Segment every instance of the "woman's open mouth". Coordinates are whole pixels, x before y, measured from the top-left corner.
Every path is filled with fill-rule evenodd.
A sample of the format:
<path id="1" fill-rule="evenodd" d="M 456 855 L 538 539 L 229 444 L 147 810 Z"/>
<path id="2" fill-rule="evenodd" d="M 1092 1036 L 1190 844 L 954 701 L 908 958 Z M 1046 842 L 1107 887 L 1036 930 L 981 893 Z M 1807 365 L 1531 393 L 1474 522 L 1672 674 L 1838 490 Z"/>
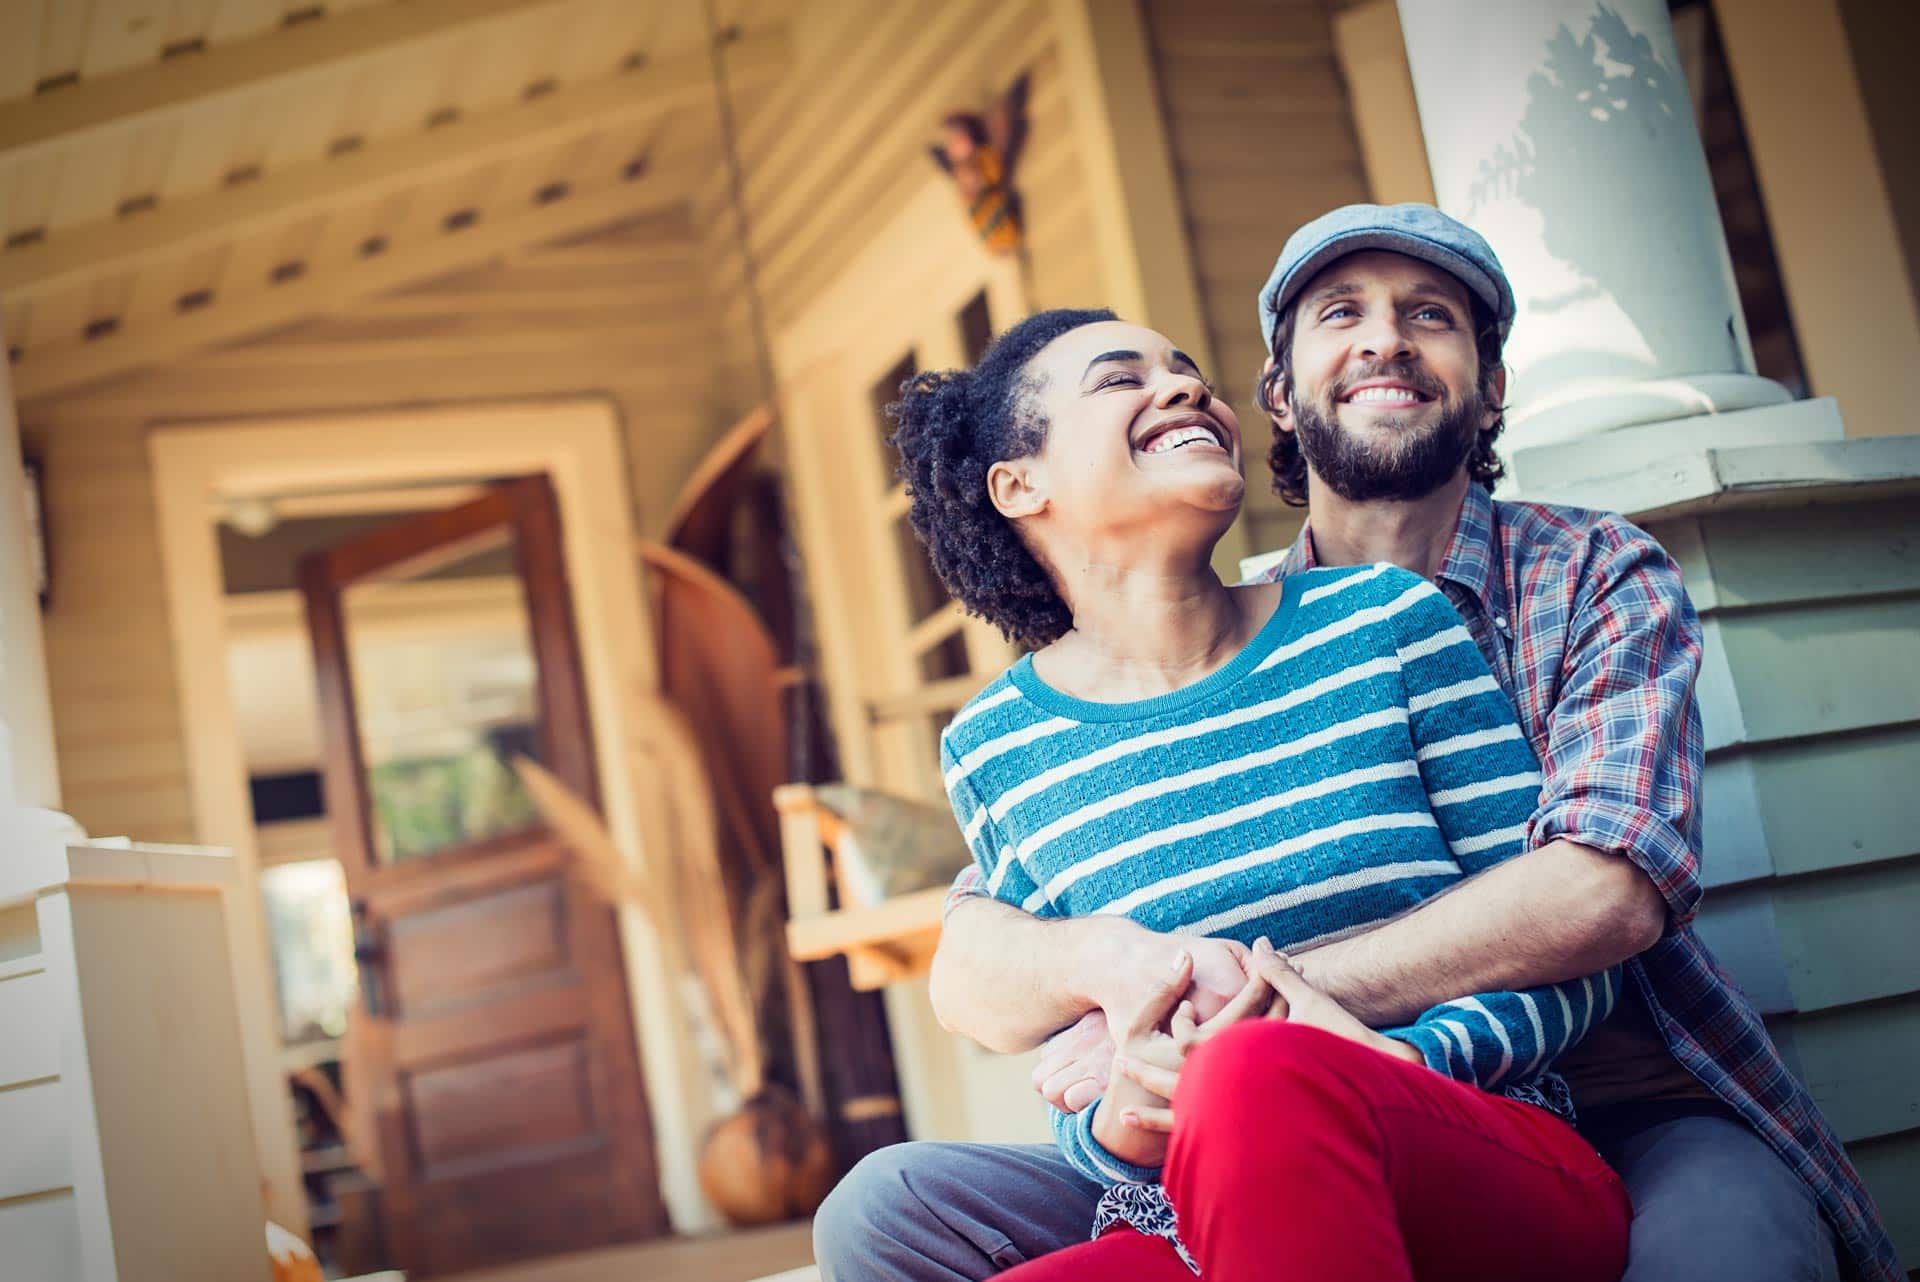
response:
<path id="1" fill-rule="evenodd" d="M 1135 450 L 1142 455 L 1168 454 L 1178 450 L 1195 448 L 1230 453 L 1224 428 L 1216 421 L 1206 416 L 1182 416 L 1154 425 L 1135 445 Z"/>

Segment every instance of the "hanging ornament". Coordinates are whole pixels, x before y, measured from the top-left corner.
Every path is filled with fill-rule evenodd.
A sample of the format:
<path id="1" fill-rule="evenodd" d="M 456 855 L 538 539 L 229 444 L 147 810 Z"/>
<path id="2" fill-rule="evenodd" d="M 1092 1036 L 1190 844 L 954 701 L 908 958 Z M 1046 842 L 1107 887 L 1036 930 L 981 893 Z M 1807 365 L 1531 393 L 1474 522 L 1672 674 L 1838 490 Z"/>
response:
<path id="1" fill-rule="evenodd" d="M 1023 242 L 1018 195 L 1012 178 L 1027 131 L 1026 107 L 1029 79 L 1023 74 L 986 114 L 954 111 L 942 120 L 943 141 L 929 149 L 934 160 L 953 179 L 977 234 L 992 253 L 1006 255 L 1018 252 Z"/>

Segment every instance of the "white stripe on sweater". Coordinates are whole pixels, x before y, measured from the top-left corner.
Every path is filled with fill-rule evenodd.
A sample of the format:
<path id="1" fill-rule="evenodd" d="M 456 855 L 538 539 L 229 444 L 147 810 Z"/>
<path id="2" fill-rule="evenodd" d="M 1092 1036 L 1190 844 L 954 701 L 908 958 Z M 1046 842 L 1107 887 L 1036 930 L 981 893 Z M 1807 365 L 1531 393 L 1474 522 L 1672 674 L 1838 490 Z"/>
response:
<path id="1" fill-rule="evenodd" d="M 1435 590 L 1424 582 L 1409 589 L 1391 602 L 1358 610 L 1328 625 L 1299 637 L 1275 649 L 1256 667 L 1255 671 L 1264 671 L 1280 663 L 1319 647 L 1334 639 L 1381 622 L 1407 610 L 1416 602 Z"/>
<path id="2" fill-rule="evenodd" d="M 1523 823 L 1454 842 L 1451 847 L 1456 856 L 1470 855 L 1511 842 L 1524 841 L 1528 825 Z"/>
<path id="3" fill-rule="evenodd" d="M 1474 644 L 1471 635 L 1463 625 L 1456 625 L 1396 650 L 1396 657 L 1404 664 L 1462 644 Z"/>
<path id="4" fill-rule="evenodd" d="M 1365 570 L 1349 574 L 1331 583 L 1307 591 L 1298 598 L 1298 605 L 1304 606 L 1376 579 L 1390 567 L 1389 563 L 1379 562 Z"/>
<path id="5" fill-rule="evenodd" d="M 1103 816 L 1152 799 L 1266 766 L 1322 748 L 1343 739 L 1384 727 L 1406 724 L 1404 710 L 1394 707 L 1364 715 L 1286 743 L 1130 787 L 1071 811 L 1032 833 L 1022 843 L 1022 858 L 1031 858 L 1036 851 L 1060 837 Z M 1406 777 L 1418 771 L 1400 771 L 1393 777 Z"/>
<path id="6" fill-rule="evenodd" d="M 1067 718 L 1055 717 L 1021 727 L 975 748 L 957 761 L 946 773 L 943 781 L 950 792 L 958 781 L 979 765 L 1000 755 L 1028 745 L 1041 738 L 1076 728 L 1081 724 Z"/>
<path id="7" fill-rule="evenodd" d="M 1499 687 L 1490 675 L 1483 675 L 1468 680 L 1411 696 L 1408 701 L 1408 712 L 1418 714 L 1440 705 L 1484 693 L 1499 691 Z"/>
<path id="8" fill-rule="evenodd" d="M 1502 1054 L 1499 1066 L 1492 1075 L 1476 1073 L 1476 1079 L 1483 1088 L 1505 1078 L 1513 1063 L 1514 1050 L 1512 1042 L 1503 1024 L 1478 997 L 1464 997 L 1447 1004 L 1476 1012 L 1485 1019 L 1501 1048 Z"/>
<path id="9" fill-rule="evenodd" d="M 1376 866 L 1338 875 L 1287 890 L 1254 902 L 1237 906 L 1176 928 L 1183 933 L 1212 934 L 1230 929 L 1252 919 L 1351 891 L 1418 877 L 1439 875 L 1458 876 L 1458 867 L 1450 861 L 1429 860 Z"/>
<path id="10" fill-rule="evenodd" d="M 1539 788 L 1542 776 L 1536 771 L 1526 771 L 1431 793 L 1429 799 L 1431 805 L 1437 808 L 1461 803 L 1510 791 Z"/>
<path id="11" fill-rule="evenodd" d="M 1442 757 L 1476 749 L 1511 740 L 1519 740 L 1522 734 L 1517 725 L 1510 724 L 1500 727 L 1463 733 L 1420 747 L 1416 753 L 1416 758 L 1423 764 Z"/>
<path id="12" fill-rule="evenodd" d="M 1283 696 L 1182 725 L 1135 736 L 1048 769 L 994 799 L 989 808 L 995 823 L 1003 820 L 1015 805 L 1066 779 L 1141 752 L 1251 723 L 1310 702 L 1356 682 L 1395 671 L 1394 662 L 1381 657 L 1307 684 Z"/>
<path id="13" fill-rule="evenodd" d="M 1547 1054 L 1547 1045 L 1544 1025 L 1537 1002 L 1531 994 L 1524 992 L 1516 993 L 1527 1013 L 1535 1040 L 1535 1052 L 1519 1075 L 1521 1080 L 1529 1080 Z"/>
<path id="14" fill-rule="evenodd" d="M 1420 812 L 1361 816 L 1306 833 L 1281 843 L 1200 868 L 1188 870 L 1138 889 L 1093 910 L 1104 914 L 1124 914 L 1145 903 L 1257 866 L 1273 862 L 1345 837 L 1399 829 L 1432 828 L 1436 826 L 1429 812 Z"/>
<path id="15" fill-rule="evenodd" d="M 1150 830 L 1061 869 L 1043 885 L 1046 897 L 1057 902 L 1064 892 L 1087 877 L 1103 871 L 1131 857 L 1185 839 L 1220 830 L 1308 800 L 1335 794 L 1370 783 L 1417 776 L 1417 765 L 1407 761 L 1396 761 L 1357 769 L 1176 824 Z M 1070 833 L 1074 816 L 1034 833 L 1016 848 L 1017 857 L 1030 868 L 1043 846 Z"/>

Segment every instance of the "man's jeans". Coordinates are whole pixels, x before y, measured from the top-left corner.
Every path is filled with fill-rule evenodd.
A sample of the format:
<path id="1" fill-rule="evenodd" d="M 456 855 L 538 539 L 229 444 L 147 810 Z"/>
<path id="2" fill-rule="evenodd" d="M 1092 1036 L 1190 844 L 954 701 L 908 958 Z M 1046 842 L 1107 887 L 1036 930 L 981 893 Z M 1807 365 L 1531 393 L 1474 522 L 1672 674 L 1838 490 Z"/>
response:
<path id="1" fill-rule="evenodd" d="M 1809 1192 L 1766 1143 L 1717 1103 L 1683 1101 L 1609 1107 L 1583 1119 L 1582 1130 L 1623 1179 L 1635 1204 L 1625 1282 L 1838 1282 L 1834 1239 Z M 893 1146 L 868 1155 L 837 1187 L 816 1215 L 813 1241 L 825 1282 L 899 1279 L 903 1282 L 971 1282 L 1087 1237 L 1101 1188 L 1075 1172 L 1053 1147 L 920 1142 Z"/>

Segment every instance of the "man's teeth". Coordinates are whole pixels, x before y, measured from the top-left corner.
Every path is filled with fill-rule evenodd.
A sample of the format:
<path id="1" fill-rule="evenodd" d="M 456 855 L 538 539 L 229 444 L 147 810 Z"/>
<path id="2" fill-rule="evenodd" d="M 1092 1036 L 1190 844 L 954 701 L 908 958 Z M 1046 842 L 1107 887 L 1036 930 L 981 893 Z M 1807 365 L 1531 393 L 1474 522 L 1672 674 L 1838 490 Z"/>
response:
<path id="1" fill-rule="evenodd" d="M 1420 395 L 1411 389 L 1399 387 L 1367 387 L 1354 392 L 1348 399 L 1352 403 L 1417 401 L 1421 399 Z"/>
<path id="2" fill-rule="evenodd" d="M 1162 433 L 1149 443 L 1144 452 L 1149 453 L 1165 452 L 1199 440 L 1210 444 L 1219 444 L 1213 434 L 1204 428 L 1195 426 L 1172 429 Z"/>

